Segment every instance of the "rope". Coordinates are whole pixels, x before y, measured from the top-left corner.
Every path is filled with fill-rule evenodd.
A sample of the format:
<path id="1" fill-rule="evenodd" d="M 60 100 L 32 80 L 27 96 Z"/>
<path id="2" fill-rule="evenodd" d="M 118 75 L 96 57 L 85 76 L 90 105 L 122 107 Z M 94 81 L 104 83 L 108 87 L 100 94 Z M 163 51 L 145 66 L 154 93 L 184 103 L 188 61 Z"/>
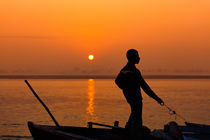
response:
<path id="1" fill-rule="evenodd" d="M 162 105 L 165 106 L 169 111 L 170 116 L 171 115 L 175 115 L 176 118 L 176 116 L 182 119 L 183 121 L 184 119 L 185 124 L 187 122 L 185 118 L 180 115 L 176 113 L 177 112 L 173 110 L 165 104 Z"/>

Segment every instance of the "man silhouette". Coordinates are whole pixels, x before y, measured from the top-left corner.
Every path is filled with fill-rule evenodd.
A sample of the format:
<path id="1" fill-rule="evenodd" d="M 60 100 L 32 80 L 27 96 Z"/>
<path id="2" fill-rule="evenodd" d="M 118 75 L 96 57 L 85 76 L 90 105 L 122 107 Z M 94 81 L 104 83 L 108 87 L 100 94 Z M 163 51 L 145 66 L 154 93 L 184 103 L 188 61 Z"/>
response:
<path id="1" fill-rule="evenodd" d="M 140 72 L 136 67 L 135 64 L 138 64 L 140 60 L 140 58 L 137 50 L 133 49 L 131 49 L 127 51 L 127 57 L 128 61 L 127 63 L 122 69 L 115 80 L 115 82 L 118 86 L 120 88 L 123 90 L 123 93 L 127 101 L 130 105 L 131 109 L 131 113 L 128 121 L 126 124 L 125 128 L 131 130 L 131 131 L 142 130 L 142 97 L 140 88 L 142 88 L 146 94 L 153 98 L 154 99 L 159 103 L 162 105 L 165 103 L 153 92 L 149 86 L 145 81 L 142 76 Z"/>

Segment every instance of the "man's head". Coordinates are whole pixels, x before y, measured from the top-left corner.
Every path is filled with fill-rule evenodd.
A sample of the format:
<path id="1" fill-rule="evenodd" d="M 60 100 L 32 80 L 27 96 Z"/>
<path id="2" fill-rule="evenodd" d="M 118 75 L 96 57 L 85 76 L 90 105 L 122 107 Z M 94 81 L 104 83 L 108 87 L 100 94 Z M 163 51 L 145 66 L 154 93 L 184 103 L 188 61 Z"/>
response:
<path id="1" fill-rule="evenodd" d="M 131 50 L 128 50 L 126 55 L 128 60 L 128 62 L 135 64 L 138 64 L 140 60 L 140 58 L 137 50 L 133 49 L 129 49 Z"/>

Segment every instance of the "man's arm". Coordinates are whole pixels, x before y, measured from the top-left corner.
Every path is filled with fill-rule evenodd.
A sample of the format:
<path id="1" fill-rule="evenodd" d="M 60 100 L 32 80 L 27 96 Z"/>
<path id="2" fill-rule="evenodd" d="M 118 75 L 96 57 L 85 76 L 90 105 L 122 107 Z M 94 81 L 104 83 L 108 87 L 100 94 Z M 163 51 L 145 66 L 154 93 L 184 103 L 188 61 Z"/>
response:
<path id="1" fill-rule="evenodd" d="M 140 74 L 140 82 L 141 86 L 145 93 L 154 99 L 160 104 L 163 104 L 164 103 L 161 98 L 158 97 L 152 90 Z"/>

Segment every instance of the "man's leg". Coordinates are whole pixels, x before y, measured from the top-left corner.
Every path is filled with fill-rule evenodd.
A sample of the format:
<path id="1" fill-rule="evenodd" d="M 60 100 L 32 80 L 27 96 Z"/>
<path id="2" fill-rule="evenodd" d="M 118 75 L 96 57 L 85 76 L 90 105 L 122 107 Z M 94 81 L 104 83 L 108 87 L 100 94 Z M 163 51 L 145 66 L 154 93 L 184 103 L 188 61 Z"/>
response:
<path id="1" fill-rule="evenodd" d="M 131 113 L 128 121 L 126 125 L 126 127 L 132 127 L 141 128 L 142 126 L 142 103 L 141 101 L 137 101 L 133 100 L 135 101 L 129 103 L 131 108 Z"/>
<path id="2" fill-rule="evenodd" d="M 131 109 L 131 113 L 127 122 L 125 126 L 126 129 L 130 129 L 132 127 L 134 122 L 134 117 L 135 119 L 134 115 L 133 108 L 132 110 L 131 104 L 129 104 Z"/>
<path id="3" fill-rule="evenodd" d="M 130 135 L 131 139 L 141 139 L 143 138 L 142 129 L 142 102 L 137 101 L 139 102 L 132 101 L 134 102 L 130 103 L 131 111 L 131 113 L 128 121 L 125 127 L 128 131 L 129 135 Z"/>
<path id="4" fill-rule="evenodd" d="M 142 107 L 142 101 L 138 101 L 136 105 L 135 111 L 135 115 L 134 115 L 136 119 L 135 118 L 137 125 L 137 127 L 141 129 L 142 127 L 142 122 L 143 124 L 142 119 L 142 109 L 143 105 Z"/>

